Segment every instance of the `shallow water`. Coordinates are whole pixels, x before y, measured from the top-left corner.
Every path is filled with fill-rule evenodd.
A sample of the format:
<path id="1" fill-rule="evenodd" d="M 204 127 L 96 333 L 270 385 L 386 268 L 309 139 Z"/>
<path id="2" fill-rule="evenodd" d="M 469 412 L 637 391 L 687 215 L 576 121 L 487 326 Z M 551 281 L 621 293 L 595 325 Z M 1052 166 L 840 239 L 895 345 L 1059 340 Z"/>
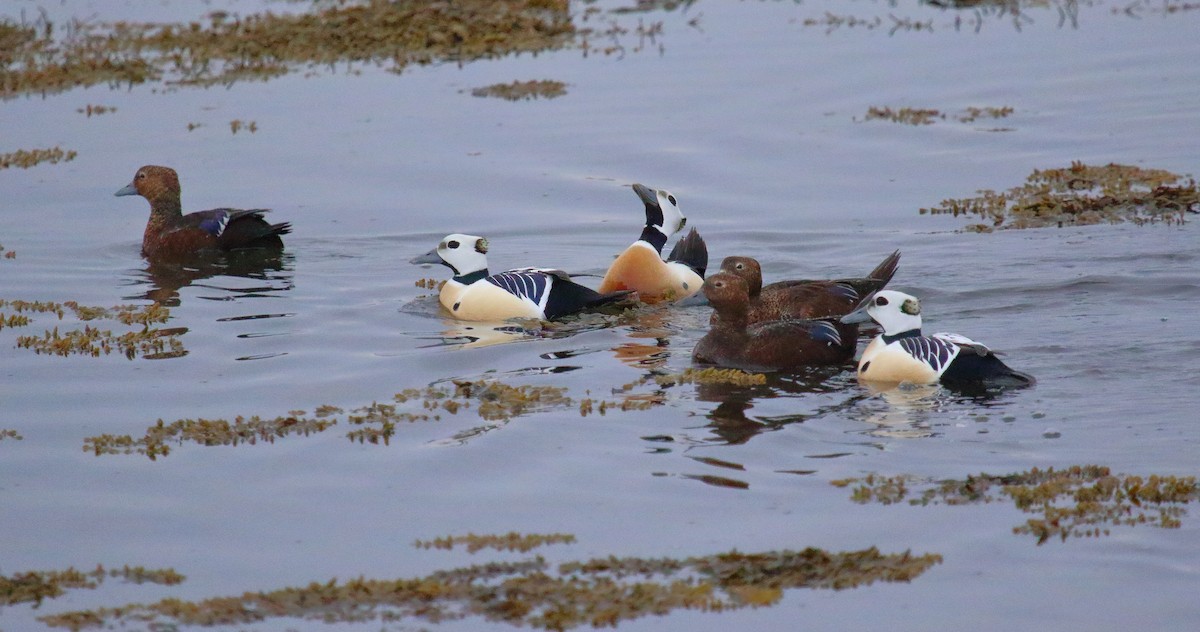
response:
<path id="1" fill-rule="evenodd" d="M 1095 463 L 1129 474 L 1195 475 L 1200 428 L 1195 422 L 1200 350 L 1193 324 L 1200 286 L 1194 224 L 959 232 L 969 219 L 917 214 L 947 198 L 1017 186 L 1035 169 L 1114 162 L 1186 173 L 1195 171 L 1200 85 L 1199 11 L 1100 2 L 1025 8 L 1021 16 L 886 3 L 697 3 L 686 9 L 608 19 L 664 23 L 653 42 L 626 35 L 623 54 L 556 52 L 387 72 L 372 67 L 342 68 L 211 89 L 93 88 L 0 103 L 0 151 L 59 145 L 79 152 L 72 162 L 0 171 L 0 243 L 17 257 L 0 260 L 0 297 L 106 306 L 164 298 L 187 354 L 161 359 L 37 355 L 15 346 L 16 336 L 83 325 L 38 314 L 27 328 L 0 328 L 0 427 L 21 434 L 0 441 L 0 573 L 129 565 L 174 569 L 188 577 L 178 587 L 110 582 L 32 606 L 0 606 L 3 630 L 42 629 L 41 615 L 172 597 L 199 599 L 347 578 L 403 578 L 523 555 L 421 550 L 412 541 L 454 534 L 571 533 L 577 542 L 537 550 L 552 562 L 614 556 L 677 557 L 811 547 L 941 554 L 944 560 L 907 584 L 881 582 L 844 591 L 792 589 L 774 606 L 715 614 L 680 610 L 621 623 L 623 629 L 952 629 L 1187 629 L 1200 619 L 1200 546 L 1193 514 L 1178 529 L 1114 526 L 1106 537 L 1037 541 L 1011 531 L 1029 517 L 1006 502 L 961 507 L 858 504 L 830 481 L 876 472 L 938 479 Z M 756 256 L 769 279 L 862 275 L 896 247 L 904 253 L 893 287 L 922 296 L 928 329 L 960 332 L 1004 351 L 1010 364 L 1039 378 L 1036 387 L 987 399 L 870 393 L 847 372 L 776 379 L 762 387 L 628 384 L 685 369 L 709 318 L 707 307 L 646 310 L 609 326 L 575 326 L 506 344 L 460 344 L 482 334 L 441 318 L 434 297 L 413 282 L 445 273 L 405 263 L 451 231 L 488 235 L 492 269 L 540 264 L 596 276 L 639 233 L 643 215 L 630 182 L 671 189 L 708 244 L 713 267 L 729 253 Z M 562 386 L 575 403 L 488 421 L 471 408 L 431 421 L 399 424 L 386 446 L 350 442 L 346 419 L 324 432 L 236 446 L 175 444 L 165 457 L 91 454 L 83 440 L 103 434 L 141 436 L 159 419 L 273 417 L 328 404 L 350 411 L 408 388 L 483 378 L 519 385 Z M 146 202 L 111 195 L 147 162 L 179 169 L 186 208 L 265 207 L 295 227 L 283 259 L 239 273 L 172 274 L 149 268 L 137 253 Z M 1006 119 L 913 126 L 863 119 L 870 106 L 931 107 L 953 114 L 971 106 L 1013 107 Z M 568 83 L 565 97 L 516 102 L 470 97 L 471 87 L 546 77 Z M 128 6 L 56 1 L 50 14 L 130 19 Z M 581 399 L 620 401 L 630 394 L 655 403 L 647 409 L 580 415 Z M 828 14 L 881 19 L 879 28 L 805 25 Z M 190 3 L 165 3 L 143 19 L 194 18 Z M 439 626 L 419 619 L 324 627 L 410 629 Z M 304 629 L 316 623 L 286 618 L 230 629 Z M 933 31 L 892 30 L 892 15 L 932 23 Z M 509 628 L 472 616 L 442 628 Z M 89 118 L 75 111 L 91 103 L 118 110 Z M 230 133 L 234 119 L 257 122 L 257 131 Z M 3 10 L 9 16 L 40 5 L 25 0 Z M 221 4 L 249 14 L 258 3 Z"/>

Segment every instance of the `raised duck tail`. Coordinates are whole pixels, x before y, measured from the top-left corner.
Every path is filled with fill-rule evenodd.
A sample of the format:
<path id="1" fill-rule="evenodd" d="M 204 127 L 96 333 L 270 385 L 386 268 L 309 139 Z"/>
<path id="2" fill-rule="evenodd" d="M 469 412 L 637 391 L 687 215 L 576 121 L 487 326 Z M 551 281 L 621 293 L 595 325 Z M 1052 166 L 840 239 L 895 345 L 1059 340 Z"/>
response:
<path id="1" fill-rule="evenodd" d="M 668 256 L 667 261 L 680 263 L 687 266 L 697 273 L 700 277 L 704 277 L 708 261 L 708 251 L 704 241 L 695 228 L 691 228 L 687 235 L 678 241 Z"/>
<path id="2" fill-rule="evenodd" d="M 884 287 L 891 280 L 898 268 L 898 264 L 901 256 L 900 251 L 896 250 L 886 258 L 868 274 L 868 278 L 878 281 L 878 289 Z"/>

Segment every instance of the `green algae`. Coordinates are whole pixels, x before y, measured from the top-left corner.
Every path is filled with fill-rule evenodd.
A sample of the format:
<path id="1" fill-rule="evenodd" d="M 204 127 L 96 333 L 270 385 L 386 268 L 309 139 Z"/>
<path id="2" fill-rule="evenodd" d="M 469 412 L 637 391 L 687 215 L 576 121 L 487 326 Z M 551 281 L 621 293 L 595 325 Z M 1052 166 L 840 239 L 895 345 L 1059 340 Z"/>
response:
<path id="1" fill-rule="evenodd" d="M 514 531 L 501 535 L 483 535 L 469 534 L 462 536 L 446 536 L 428 540 L 417 540 L 414 544 L 416 548 L 450 550 L 458 546 L 464 546 L 468 552 L 473 554 L 484 549 L 491 549 L 501 551 L 514 551 L 524 553 L 536 548 L 552 544 L 573 544 L 576 540 L 574 535 L 558 533 L 552 534 L 521 534 Z"/>
<path id="2" fill-rule="evenodd" d="M 907 500 L 910 505 L 966 505 L 1010 500 L 1022 512 L 1039 515 L 1014 528 L 1014 533 L 1035 536 L 1039 545 L 1054 537 L 1064 541 L 1072 537 L 1095 537 L 1110 534 L 1110 526 L 1150 525 L 1165 528 L 1179 528 L 1186 511 L 1182 506 L 1200 499 L 1200 488 L 1195 477 L 1115 475 L 1105 466 L 1087 465 L 1060 469 L 1032 469 L 1026 472 L 1000 476 L 985 474 L 969 476 L 965 479 L 930 482 L 906 475 L 890 476 L 870 475 L 866 477 L 831 481 L 837 487 L 852 487 L 852 500 L 859 503 L 895 504 Z"/>
<path id="3" fill-rule="evenodd" d="M 432 3 L 416 1 L 357 0 L 332 3 L 314 3 L 309 10 L 296 14 L 261 13 L 243 16 L 221 11 L 211 12 L 202 20 L 176 24 L 108 23 L 74 20 L 62 26 L 50 22 L 44 15 L 29 23 L 0 22 L 0 97 L 47 94 L 94 84 L 131 85 L 153 82 L 169 87 L 225 85 L 244 80 L 267 80 L 300 69 L 345 67 L 352 72 L 354 64 L 375 65 L 400 73 L 407 65 L 466 61 L 556 49 L 568 45 L 574 32 L 566 0 L 467 0 L 451 3 Z"/>
<path id="4" fill-rule="evenodd" d="M 157 602 L 61 613 L 38 617 L 46 625 L 76 630 L 137 624 L 155 629 L 184 626 L 249 625 L 282 618 L 329 623 L 378 621 L 385 624 L 416 619 L 435 624 L 472 617 L 547 630 L 563 630 L 584 626 L 616 626 L 621 622 L 683 610 L 717 612 L 778 605 L 786 590 L 798 588 L 844 590 L 879 582 L 911 582 L 942 559 L 938 554 L 884 554 L 873 548 L 839 553 L 808 548 L 747 553 L 734 550 L 713 555 L 676 558 L 605 557 L 550 565 L 541 555 L 512 562 L 493 562 L 443 570 L 416 578 L 328 580 L 301 586 L 190 601 L 170 597 Z M 575 538 L 567 534 L 533 535 L 508 534 L 501 536 L 475 536 L 487 540 L 570 544 Z M 457 542 L 458 537 L 451 536 L 428 542 Z M 418 541 L 421 548 L 447 548 Z"/>
<path id="5" fill-rule="evenodd" d="M 553 99 L 567 94 L 567 84 L 559 81 L 549 80 L 532 80 L 528 81 L 516 81 L 506 84 L 500 83 L 472 89 L 470 92 L 473 97 L 498 98 L 511 101 L 532 100 L 540 98 L 545 99 Z"/>
<path id="6" fill-rule="evenodd" d="M 78 321 L 110 320 L 136 329 L 120 333 L 85 324 L 83 328 L 62 331 L 56 326 L 40 335 L 21 335 L 16 340 L 17 348 L 31 349 L 38 354 L 65 356 L 78 355 L 98 357 L 116 352 L 131 360 L 136 358 L 157 359 L 179 357 L 188 353 L 177 336 L 186 333 L 186 328 L 159 328 L 151 325 L 166 323 L 170 317 L 169 309 L 157 303 L 144 306 L 124 305 L 108 308 L 83 306 L 73 301 L 59 302 L 36 302 L 0 299 L 0 310 L 10 310 L 11 314 L 0 312 L 0 329 L 29 326 L 33 320 L 26 314 L 53 314 L 61 321 L 69 310 Z"/>
<path id="7" fill-rule="evenodd" d="M 997 229 L 1014 229 L 1130 222 L 1140 225 L 1152 223 L 1183 224 L 1186 214 L 1200 212 L 1200 192 L 1193 178 L 1161 170 L 1111 163 L 1099 167 L 1073 161 L 1070 167 L 1033 171 L 1024 184 L 1002 192 L 980 190 L 977 197 L 945 200 L 938 206 L 920 209 L 920 214 L 950 214 L 954 216 L 979 216 L 985 222 L 967 226 L 967 231 L 988 232 Z"/>
<path id="8" fill-rule="evenodd" d="M 176 585 L 184 581 L 185 577 L 171 569 L 148 569 L 139 566 L 135 567 L 125 566 L 119 569 L 106 569 L 101 565 L 90 571 L 80 571 L 72 567 L 62 571 L 29 571 L 6 576 L 0 574 L 0 606 L 31 603 L 37 608 L 45 599 L 53 599 L 63 595 L 68 589 L 96 589 L 107 579 L 120 579 L 128 583 L 140 584 L 153 583 L 168 586 Z"/>
<path id="9" fill-rule="evenodd" d="M 74 160 L 77 156 L 77 152 L 73 150 L 65 150 L 56 146 L 51 148 L 27 150 L 19 149 L 13 152 L 0 154 L 0 170 L 4 169 L 15 168 L 27 169 L 42 163 L 56 164 L 60 162 L 68 162 Z"/>

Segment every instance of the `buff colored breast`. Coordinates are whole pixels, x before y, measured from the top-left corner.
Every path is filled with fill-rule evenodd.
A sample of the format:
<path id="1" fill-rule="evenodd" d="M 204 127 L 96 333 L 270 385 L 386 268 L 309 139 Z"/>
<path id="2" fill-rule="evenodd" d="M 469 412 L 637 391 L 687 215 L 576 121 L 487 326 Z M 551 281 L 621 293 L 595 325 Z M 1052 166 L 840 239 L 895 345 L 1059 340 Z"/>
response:
<path id="1" fill-rule="evenodd" d="M 703 278 L 683 264 L 663 262 L 659 254 L 648 244 L 639 241 L 626 249 L 610 267 L 598 289 L 602 293 L 624 290 L 635 290 L 642 301 L 650 303 L 683 299 L 702 288 Z"/>
<path id="2" fill-rule="evenodd" d="M 446 283 L 438 296 L 441 303 L 456 319 L 474 321 L 501 321 L 513 318 L 541 318 L 540 310 L 533 303 L 513 295 L 499 287 L 487 282 L 480 282 L 466 286 L 456 283 Z"/>
<path id="3" fill-rule="evenodd" d="M 915 358 L 897 344 L 887 345 L 880 336 L 872 340 L 864 351 L 858 365 L 858 379 L 875 382 L 899 383 L 906 382 L 916 384 L 938 383 L 939 375 L 930 365 Z"/>

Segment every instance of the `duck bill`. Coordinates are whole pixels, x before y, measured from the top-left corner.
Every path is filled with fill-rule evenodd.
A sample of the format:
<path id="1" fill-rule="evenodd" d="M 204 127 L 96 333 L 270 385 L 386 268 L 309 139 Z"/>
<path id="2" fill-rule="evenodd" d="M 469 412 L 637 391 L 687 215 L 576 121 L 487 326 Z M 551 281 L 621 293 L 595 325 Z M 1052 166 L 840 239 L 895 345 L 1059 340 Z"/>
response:
<path id="1" fill-rule="evenodd" d="M 644 204 L 656 207 L 659 205 L 657 198 L 657 194 L 655 190 L 640 184 L 636 183 L 631 186 L 635 192 L 644 203 Z"/>
<path id="2" fill-rule="evenodd" d="M 858 324 L 870 322 L 872 321 L 872 317 L 868 314 L 866 306 L 862 306 L 840 318 L 840 322 L 844 324 Z"/>
<path id="3" fill-rule="evenodd" d="M 842 317 L 840 320 L 843 324 L 855 324 L 871 322 L 873 320 L 866 309 L 873 304 L 877 292 L 870 292 L 867 296 L 862 299 L 854 310 Z"/>
<path id="4" fill-rule="evenodd" d="M 130 183 L 113 194 L 116 196 L 122 196 L 137 195 L 137 191 L 135 185 L 132 183 Z"/>
<path id="5" fill-rule="evenodd" d="M 410 264 L 420 265 L 421 264 L 439 264 L 444 263 L 438 253 L 436 248 L 424 254 L 410 260 Z"/>

